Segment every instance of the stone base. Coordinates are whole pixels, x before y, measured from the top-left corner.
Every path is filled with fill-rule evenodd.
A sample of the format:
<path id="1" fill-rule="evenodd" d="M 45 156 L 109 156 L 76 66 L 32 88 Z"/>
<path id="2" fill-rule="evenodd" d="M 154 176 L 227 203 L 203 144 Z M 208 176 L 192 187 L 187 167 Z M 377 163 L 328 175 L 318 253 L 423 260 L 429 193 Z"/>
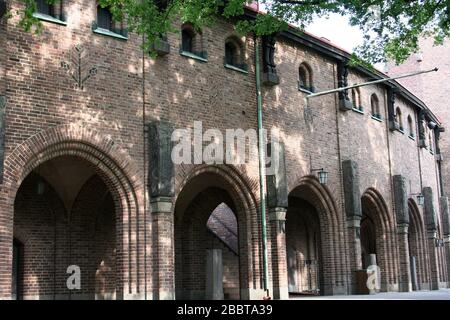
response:
<path id="1" fill-rule="evenodd" d="M 274 73 L 263 73 L 263 75 L 262 80 L 264 85 L 272 86 L 277 85 L 280 83 L 280 80 L 278 75 Z"/>
<path id="2" fill-rule="evenodd" d="M 339 102 L 339 110 L 343 111 L 347 111 L 352 110 L 353 105 L 352 105 L 351 101 L 344 99 L 340 99 Z"/>

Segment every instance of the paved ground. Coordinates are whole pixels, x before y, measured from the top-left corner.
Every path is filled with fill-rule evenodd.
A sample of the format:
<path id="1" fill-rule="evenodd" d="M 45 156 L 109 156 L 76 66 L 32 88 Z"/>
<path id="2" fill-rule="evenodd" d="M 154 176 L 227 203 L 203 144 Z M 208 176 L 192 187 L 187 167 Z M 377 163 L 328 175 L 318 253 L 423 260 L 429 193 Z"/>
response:
<path id="1" fill-rule="evenodd" d="M 419 291 L 404 293 L 396 293 L 392 292 L 386 293 L 380 293 L 373 295 L 360 295 L 338 296 L 291 296 L 291 299 L 314 300 L 373 300 L 388 300 L 392 299 L 399 300 L 450 300 L 450 289 L 441 289 L 434 291 Z"/>

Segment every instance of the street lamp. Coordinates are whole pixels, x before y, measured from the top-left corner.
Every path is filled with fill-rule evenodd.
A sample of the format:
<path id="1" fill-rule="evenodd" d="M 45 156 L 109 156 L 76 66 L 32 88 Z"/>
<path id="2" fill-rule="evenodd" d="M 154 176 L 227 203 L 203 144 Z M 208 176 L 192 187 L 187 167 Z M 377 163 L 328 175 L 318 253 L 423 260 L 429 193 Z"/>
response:
<path id="1" fill-rule="evenodd" d="M 318 169 L 310 169 L 311 174 L 312 173 L 316 171 L 317 171 L 317 173 L 320 184 L 325 185 L 327 184 L 328 180 L 328 172 L 323 169 L 325 168 L 322 168 Z M 312 168 L 312 157 L 310 154 L 310 168 Z"/>
<path id="2" fill-rule="evenodd" d="M 420 206 L 423 206 L 424 204 L 424 196 L 420 193 L 421 194 L 417 194 L 417 201 Z"/>

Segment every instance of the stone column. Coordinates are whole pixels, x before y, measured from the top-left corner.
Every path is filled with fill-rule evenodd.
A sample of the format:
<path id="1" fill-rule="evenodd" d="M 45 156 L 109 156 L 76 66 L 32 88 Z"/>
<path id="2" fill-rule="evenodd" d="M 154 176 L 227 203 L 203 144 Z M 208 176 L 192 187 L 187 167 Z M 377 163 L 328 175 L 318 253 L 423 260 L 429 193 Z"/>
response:
<path id="1" fill-rule="evenodd" d="M 206 252 L 207 261 L 206 262 L 206 300 L 224 300 L 223 283 L 223 273 L 222 250 L 220 249 L 211 249 Z"/>
<path id="2" fill-rule="evenodd" d="M 269 214 L 269 234 L 271 246 L 271 255 L 273 295 L 274 299 L 285 299 L 289 298 L 288 289 L 288 274 L 287 263 L 286 244 L 285 227 L 286 213 L 288 205 L 288 195 L 286 177 L 284 151 L 284 145 L 281 143 L 273 143 L 268 145 L 268 154 L 270 161 L 267 171 L 267 187 L 268 195 L 267 199 Z"/>
<path id="3" fill-rule="evenodd" d="M 349 255 L 350 279 L 350 287 L 351 293 L 356 293 L 357 289 L 357 285 L 356 272 L 362 269 L 360 233 L 360 224 L 362 216 L 361 203 L 361 196 L 359 183 L 358 166 L 356 162 L 352 160 L 346 160 L 342 162 L 344 192 L 344 196 L 346 216 L 347 226 L 347 243 Z"/>
<path id="4" fill-rule="evenodd" d="M 175 272 L 174 249 L 174 210 L 173 206 L 174 184 L 174 169 L 171 157 L 172 146 L 171 137 L 173 130 L 171 124 L 164 122 L 156 121 L 150 123 L 148 127 L 149 143 L 149 171 L 150 201 L 152 229 L 152 237 L 151 248 L 153 257 L 151 274 L 153 287 L 152 294 L 154 299 L 175 299 Z"/>
<path id="5" fill-rule="evenodd" d="M 408 236 L 409 219 L 408 196 L 406 183 L 406 179 L 401 175 L 395 175 L 393 178 L 395 211 L 396 215 L 397 229 L 397 239 L 399 251 L 400 272 L 399 279 L 399 290 L 402 292 L 408 292 L 412 290 L 410 263 L 409 253 Z"/>
<path id="6" fill-rule="evenodd" d="M 269 208 L 270 238 L 272 244 L 271 249 L 272 263 L 273 295 L 274 299 L 289 299 L 288 288 L 288 273 L 287 264 L 286 241 L 285 230 L 286 212 L 286 208 L 278 207 L 276 208 Z"/>
<path id="7" fill-rule="evenodd" d="M 442 212 L 443 222 L 442 220 L 443 229 L 445 257 L 446 261 L 447 271 L 446 269 L 448 282 L 447 286 L 450 287 L 450 215 L 448 201 L 448 197 L 444 196 L 440 198 L 440 204 Z"/>
<path id="8" fill-rule="evenodd" d="M 422 192 L 424 196 L 424 214 L 426 223 L 427 233 L 427 243 L 429 254 L 429 260 L 431 276 L 431 282 L 430 286 L 432 290 L 439 290 L 439 273 L 438 258 L 438 254 L 436 246 L 437 234 L 437 221 L 433 201 L 432 187 L 424 187 Z"/>

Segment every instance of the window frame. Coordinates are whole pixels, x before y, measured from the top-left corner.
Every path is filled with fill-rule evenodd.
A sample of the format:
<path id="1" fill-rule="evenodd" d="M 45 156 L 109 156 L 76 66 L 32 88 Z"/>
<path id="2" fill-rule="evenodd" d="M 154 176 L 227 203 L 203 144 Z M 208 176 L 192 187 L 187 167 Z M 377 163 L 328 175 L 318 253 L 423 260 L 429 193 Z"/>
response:
<path id="1" fill-rule="evenodd" d="M 206 51 L 204 48 L 204 43 L 203 34 L 201 30 L 195 30 L 194 26 L 191 23 L 187 22 L 181 26 L 181 32 L 180 47 L 179 51 L 180 55 L 189 58 L 203 62 L 208 62 L 208 56 Z M 192 46 L 191 51 L 186 51 L 184 45 L 185 40 L 184 39 L 184 34 L 189 34 L 192 43 L 191 46 Z"/>
<path id="2" fill-rule="evenodd" d="M 66 26 L 67 24 L 64 13 L 64 0 L 60 0 L 57 2 L 59 6 L 59 9 L 57 14 L 55 11 L 56 4 L 50 5 L 52 4 L 48 4 L 46 0 L 35 0 L 36 8 L 35 12 L 33 13 L 33 17 L 39 20 L 56 24 Z M 39 11 L 39 2 L 44 3 L 49 8 L 49 12 L 48 13 L 42 12 Z"/>
<path id="3" fill-rule="evenodd" d="M 93 33 L 111 37 L 122 40 L 128 40 L 128 31 L 126 27 L 124 25 L 124 21 L 114 22 L 114 18 L 108 8 L 104 8 L 102 7 L 98 4 L 96 7 L 96 17 L 95 21 L 93 21 L 91 29 L 92 29 Z M 110 15 L 111 15 L 111 27 L 108 29 L 101 27 L 100 28 L 98 24 L 99 18 L 99 8 L 102 10 L 108 10 Z M 120 28 L 116 28 L 116 27 L 115 23 L 120 23 Z"/>

